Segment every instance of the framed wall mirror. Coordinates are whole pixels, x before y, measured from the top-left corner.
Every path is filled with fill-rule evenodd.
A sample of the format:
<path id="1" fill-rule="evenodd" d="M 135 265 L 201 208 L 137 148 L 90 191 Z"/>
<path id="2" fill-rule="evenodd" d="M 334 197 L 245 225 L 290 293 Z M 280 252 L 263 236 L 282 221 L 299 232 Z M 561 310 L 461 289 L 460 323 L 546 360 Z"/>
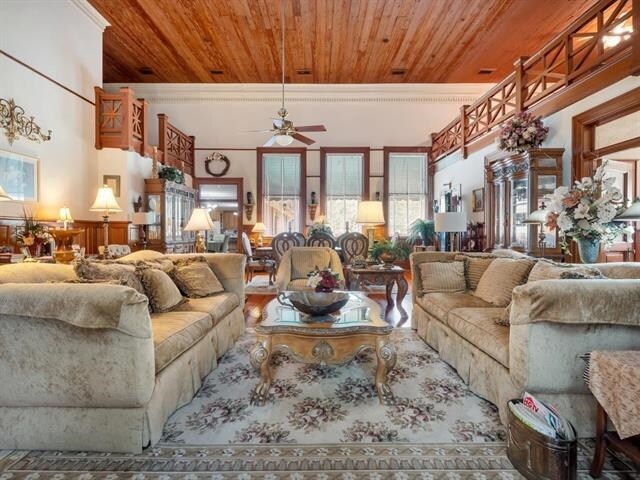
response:
<path id="1" fill-rule="evenodd" d="M 225 178 L 213 179 L 207 178 L 205 179 L 194 179 L 195 187 L 198 191 L 198 202 L 200 207 L 208 208 L 215 228 L 207 232 L 207 251 L 222 253 L 229 252 L 242 253 L 242 244 L 241 239 L 243 219 L 242 211 L 243 191 L 243 178 Z"/>

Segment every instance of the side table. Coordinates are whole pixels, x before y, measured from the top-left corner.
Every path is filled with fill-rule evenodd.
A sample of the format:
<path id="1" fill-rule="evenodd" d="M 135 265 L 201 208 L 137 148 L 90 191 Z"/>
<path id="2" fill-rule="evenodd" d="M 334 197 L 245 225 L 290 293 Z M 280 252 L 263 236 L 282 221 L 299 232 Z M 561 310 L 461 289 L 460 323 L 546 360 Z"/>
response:
<path id="1" fill-rule="evenodd" d="M 393 268 L 375 267 L 367 267 L 359 268 L 347 266 L 346 271 L 350 290 L 359 290 L 364 282 L 376 285 L 386 285 L 387 314 L 395 305 L 400 313 L 402 322 L 408 320 L 408 314 L 402 306 L 402 302 L 408 291 L 408 284 L 405 278 L 405 269 L 398 266 L 393 266 Z M 392 297 L 392 291 L 394 283 L 398 286 L 395 302 Z"/>
<path id="2" fill-rule="evenodd" d="M 598 402 L 596 422 L 596 446 L 590 473 L 592 477 L 599 477 L 603 467 L 607 448 L 620 451 L 629 457 L 633 462 L 640 463 L 640 351 L 595 351 L 590 354 L 588 383 L 591 391 Z M 607 421 L 609 417 L 618 432 L 607 432 Z"/>

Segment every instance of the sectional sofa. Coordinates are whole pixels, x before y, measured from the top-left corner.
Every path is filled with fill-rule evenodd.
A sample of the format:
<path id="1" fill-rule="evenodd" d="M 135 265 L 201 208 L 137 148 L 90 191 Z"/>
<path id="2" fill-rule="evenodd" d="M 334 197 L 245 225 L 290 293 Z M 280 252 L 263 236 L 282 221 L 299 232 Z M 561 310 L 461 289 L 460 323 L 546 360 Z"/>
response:
<path id="1" fill-rule="evenodd" d="M 595 403 L 583 379 L 586 364 L 582 356 L 594 350 L 640 350 L 640 263 L 614 263 L 594 265 L 607 279 L 552 279 L 528 282 L 513 289 L 508 326 L 498 324 L 505 315 L 505 307 L 498 307 L 481 299 L 471 290 L 453 293 L 437 292 L 424 293 L 421 276 L 423 264 L 432 269 L 438 263 L 455 261 L 457 253 L 424 252 L 412 254 L 410 259 L 413 276 L 413 299 L 412 326 L 426 343 L 438 351 L 441 358 L 454 367 L 473 392 L 495 404 L 499 409 L 501 419 L 506 425 L 508 400 L 520 396 L 526 390 L 553 405 L 572 422 L 580 437 L 593 437 L 595 432 Z M 497 257 L 522 255 L 497 251 Z"/>
<path id="2" fill-rule="evenodd" d="M 0 267 L 0 449 L 41 449 L 84 450 L 137 453 L 159 441 L 165 421 L 175 410 L 188 403 L 202 385 L 203 380 L 244 331 L 244 254 L 206 254 L 206 260 L 225 290 L 210 297 L 192 299 L 170 312 L 149 314 L 146 297 L 125 285 L 70 283 L 77 279 L 74 269 L 67 265 L 24 263 Z M 162 255 L 144 250 L 124 257 L 120 261 L 150 260 Z M 173 259 L 186 256 L 168 255 Z"/>

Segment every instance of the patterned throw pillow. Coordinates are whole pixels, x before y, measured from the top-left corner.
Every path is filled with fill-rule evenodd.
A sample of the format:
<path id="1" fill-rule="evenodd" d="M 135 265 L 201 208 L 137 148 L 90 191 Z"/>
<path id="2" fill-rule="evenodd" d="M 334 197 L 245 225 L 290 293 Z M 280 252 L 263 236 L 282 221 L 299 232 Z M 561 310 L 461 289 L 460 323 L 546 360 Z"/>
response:
<path id="1" fill-rule="evenodd" d="M 169 275 L 160 269 L 152 268 L 146 265 L 138 264 L 135 271 L 141 282 L 144 287 L 145 293 L 149 301 L 150 311 L 158 313 L 170 311 L 188 300 L 182 296 L 182 294 Z"/>
<path id="2" fill-rule="evenodd" d="M 522 259 L 496 258 L 488 267 L 482 276 L 479 282 L 476 290 L 473 294 L 479 298 L 487 302 L 500 307 L 507 307 L 511 300 L 512 292 L 515 287 L 526 282 L 528 275 L 534 264 L 532 260 Z"/>
<path id="3" fill-rule="evenodd" d="M 562 264 L 540 259 L 532 269 L 529 275 L 528 282 L 544 280 L 568 278 L 605 278 L 597 268 L 587 266 L 566 264 Z M 570 276 L 577 274 L 581 275 L 577 277 Z"/>
<path id="4" fill-rule="evenodd" d="M 482 276 L 494 259 L 496 257 L 485 255 L 479 256 L 473 255 L 459 254 L 455 256 L 455 261 L 465 261 L 465 273 L 467 285 L 467 289 L 475 291 Z"/>
<path id="5" fill-rule="evenodd" d="M 210 296 L 224 291 L 224 287 L 220 282 L 209 266 L 205 257 L 196 257 L 188 261 L 181 261 L 176 262 L 176 267 L 170 275 L 182 293 L 189 298 L 197 298 Z"/>
<path id="6" fill-rule="evenodd" d="M 465 262 L 461 261 L 454 261 L 450 262 L 427 262 L 420 264 L 420 268 L 422 284 L 422 293 L 444 292 L 448 293 L 463 292 L 466 290 L 465 268 Z"/>
<path id="7" fill-rule="evenodd" d="M 96 261 L 83 258 L 74 262 L 73 266 L 78 278 L 84 281 L 92 283 L 114 281 L 120 284 L 133 288 L 140 293 L 145 294 L 144 288 L 140 280 L 135 273 L 135 266 L 111 261 Z"/>

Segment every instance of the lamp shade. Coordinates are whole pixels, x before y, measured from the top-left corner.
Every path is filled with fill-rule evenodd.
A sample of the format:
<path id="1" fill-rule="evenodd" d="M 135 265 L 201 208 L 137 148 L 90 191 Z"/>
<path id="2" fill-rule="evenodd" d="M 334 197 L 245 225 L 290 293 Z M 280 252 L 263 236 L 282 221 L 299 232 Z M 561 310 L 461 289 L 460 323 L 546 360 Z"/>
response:
<path id="1" fill-rule="evenodd" d="M 640 199 L 633 202 L 629 208 L 628 208 L 613 220 L 620 221 L 640 221 Z"/>
<path id="2" fill-rule="evenodd" d="M 116 213 L 122 211 L 116 200 L 111 187 L 105 185 L 99 189 L 96 198 L 93 204 L 89 210 L 91 211 L 104 212 L 108 213 L 112 212 Z"/>
<path id="3" fill-rule="evenodd" d="M 155 223 L 155 214 L 152 212 L 135 212 L 132 216 L 132 223 L 135 225 L 149 225 Z"/>
<path id="4" fill-rule="evenodd" d="M 263 233 L 266 231 L 266 227 L 264 223 L 260 222 L 257 222 L 252 229 L 252 232 L 255 233 Z"/>
<path id="5" fill-rule="evenodd" d="M 60 207 L 57 223 L 72 222 L 73 222 L 73 219 L 69 208 L 65 206 L 61 208 Z"/>
<path id="6" fill-rule="evenodd" d="M 467 230 L 467 218 L 465 212 L 441 212 L 435 214 L 434 221 L 434 228 L 436 232 L 463 232 Z"/>
<path id="7" fill-rule="evenodd" d="M 2 186 L 0 184 L 0 202 L 5 201 L 11 201 L 12 199 L 6 192 Z"/>
<path id="8" fill-rule="evenodd" d="M 546 220 L 548 212 L 545 208 L 541 208 L 532 212 L 522 223 L 529 224 L 542 224 L 546 223 Z"/>
<path id="9" fill-rule="evenodd" d="M 383 206 L 381 201 L 359 201 L 356 219 L 356 223 L 367 225 L 377 225 L 384 224 L 385 222 L 383 210 Z"/>
<path id="10" fill-rule="evenodd" d="M 207 208 L 195 208 L 192 213 L 190 218 L 187 224 L 184 228 L 185 231 L 194 231 L 209 230 L 213 228 L 213 222 Z"/>

